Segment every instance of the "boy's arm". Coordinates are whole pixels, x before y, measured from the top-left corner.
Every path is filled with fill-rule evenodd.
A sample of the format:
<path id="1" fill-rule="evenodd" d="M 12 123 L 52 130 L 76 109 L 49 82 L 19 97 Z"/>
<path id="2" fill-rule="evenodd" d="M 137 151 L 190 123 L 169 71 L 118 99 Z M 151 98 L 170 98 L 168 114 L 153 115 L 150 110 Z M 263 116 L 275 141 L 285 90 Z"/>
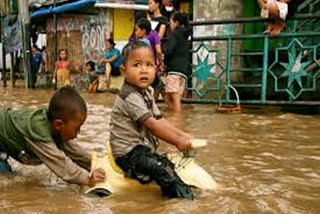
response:
<path id="1" fill-rule="evenodd" d="M 183 152 L 187 151 L 191 149 L 191 136 L 172 125 L 168 120 L 162 119 L 156 120 L 154 117 L 150 117 L 144 121 L 143 124 L 153 135 L 171 144 L 176 146 L 179 150 Z"/>
<path id="2" fill-rule="evenodd" d="M 90 154 L 86 153 L 81 147 L 74 142 L 73 141 L 69 141 L 69 142 L 62 145 L 62 148 L 61 148 L 66 155 L 67 156 L 73 160 L 76 164 L 85 169 L 88 171 L 90 171 L 91 165 L 91 158 Z"/>
<path id="3" fill-rule="evenodd" d="M 156 119 L 153 114 L 148 107 L 141 94 L 136 93 L 132 93 L 125 99 L 127 112 L 131 119 L 136 122 L 139 126 L 141 125 L 145 127 L 155 136 L 169 143 L 174 145 L 181 151 L 188 151 L 191 147 L 191 137 L 187 134 L 173 126 L 170 122 L 164 119 Z M 152 99 L 155 116 L 162 116 L 154 101 Z"/>
<path id="4" fill-rule="evenodd" d="M 164 64 L 162 57 L 162 54 L 161 45 L 159 44 L 155 46 L 157 57 L 159 63 L 159 67 L 161 72 L 164 72 L 165 69 Z"/>
<path id="5" fill-rule="evenodd" d="M 165 24 L 161 24 L 160 28 L 159 29 L 159 33 L 158 34 L 161 40 L 164 36 L 166 31 L 166 25 Z"/>
<path id="6" fill-rule="evenodd" d="M 83 185 L 92 186 L 96 182 L 105 180 L 99 174 L 97 179 L 96 173 L 89 177 L 89 172 L 83 169 L 72 161 L 71 159 L 64 154 L 64 152 L 57 148 L 56 144 L 52 142 L 33 142 L 25 137 L 28 147 L 47 167 L 53 171 L 56 175 L 69 183 L 74 183 Z"/>

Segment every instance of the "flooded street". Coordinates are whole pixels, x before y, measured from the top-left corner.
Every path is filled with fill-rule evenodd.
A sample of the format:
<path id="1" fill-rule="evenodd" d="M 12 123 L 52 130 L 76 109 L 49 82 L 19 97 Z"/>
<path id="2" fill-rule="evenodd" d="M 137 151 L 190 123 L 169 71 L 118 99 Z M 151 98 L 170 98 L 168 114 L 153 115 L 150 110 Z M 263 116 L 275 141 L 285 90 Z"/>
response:
<path id="1" fill-rule="evenodd" d="M 246 111 L 241 114 L 228 115 L 215 113 L 215 107 L 211 105 L 184 105 L 184 111 L 182 115 L 174 115 L 167 112 L 164 105 L 160 104 L 161 109 L 169 120 L 186 130 L 198 138 L 204 138 L 208 140 L 208 146 L 200 149 L 200 154 L 195 160 L 211 174 L 220 186 L 219 190 L 215 192 L 205 191 L 196 191 L 194 201 L 176 199 L 172 200 L 165 199 L 157 192 L 129 194 L 125 193 L 108 198 L 95 198 L 84 196 L 77 185 L 69 185 L 58 179 L 43 165 L 35 167 L 23 166 L 10 160 L 16 172 L 15 176 L 0 176 L 0 213 L 12 214 L 47 213 L 81 214 L 88 213 L 160 213 L 164 214 L 171 213 L 255 214 L 259 213 L 278 214 L 284 213 L 293 214 L 316 214 L 320 212 L 320 116 L 300 115 L 288 113 L 283 113 L 274 108 Z M 88 103 L 89 110 L 87 119 L 77 140 L 84 147 L 89 151 L 102 149 L 109 136 L 109 125 L 111 107 L 115 96 L 111 94 L 83 94 Z M 8 106 L 15 108 L 32 107 L 45 107 L 53 90 L 42 90 L 6 89 L 0 88 L 0 107 Z"/>

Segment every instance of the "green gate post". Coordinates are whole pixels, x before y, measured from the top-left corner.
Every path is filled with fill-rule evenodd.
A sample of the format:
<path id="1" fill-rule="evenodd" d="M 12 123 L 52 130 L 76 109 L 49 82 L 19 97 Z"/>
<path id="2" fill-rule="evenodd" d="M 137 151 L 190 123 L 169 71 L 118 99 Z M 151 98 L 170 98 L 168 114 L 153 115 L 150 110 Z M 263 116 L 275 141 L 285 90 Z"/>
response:
<path id="1" fill-rule="evenodd" d="M 264 103 L 266 102 L 267 82 L 268 65 L 268 61 L 269 45 L 269 39 L 267 35 L 265 35 L 264 40 L 264 48 L 263 65 L 262 83 L 261 94 L 261 102 Z"/>
<path id="2" fill-rule="evenodd" d="M 230 101 L 230 87 L 229 87 L 231 83 L 230 77 L 231 67 L 232 48 L 232 40 L 229 36 L 227 44 L 227 65 L 226 82 L 227 85 L 226 90 L 226 102 L 229 103 Z"/>

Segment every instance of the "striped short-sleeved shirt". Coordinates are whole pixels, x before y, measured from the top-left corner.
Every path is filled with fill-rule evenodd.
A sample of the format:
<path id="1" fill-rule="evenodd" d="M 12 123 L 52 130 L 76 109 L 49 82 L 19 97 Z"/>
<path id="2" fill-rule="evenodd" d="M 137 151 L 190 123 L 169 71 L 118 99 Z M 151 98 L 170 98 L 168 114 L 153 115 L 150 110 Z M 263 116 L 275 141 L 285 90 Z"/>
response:
<path id="1" fill-rule="evenodd" d="M 156 150 L 158 143 L 158 139 L 153 136 L 143 125 L 143 123 L 147 118 L 153 117 L 156 119 L 161 119 L 161 113 L 158 108 L 151 93 L 147 90 L 144 91 L 144 93 L 139 92 L 138 88 L 127 83 L 124 83 L 119 95 L 117 97 L 113 106 L 111 117 L 111 127 L 110 140 L 112 148 L 113 155 L 117 157 L 125 155 L 131 151 L 135 146 L 140 145 L 144 145 L 149 147 L 153 150 Z"/>

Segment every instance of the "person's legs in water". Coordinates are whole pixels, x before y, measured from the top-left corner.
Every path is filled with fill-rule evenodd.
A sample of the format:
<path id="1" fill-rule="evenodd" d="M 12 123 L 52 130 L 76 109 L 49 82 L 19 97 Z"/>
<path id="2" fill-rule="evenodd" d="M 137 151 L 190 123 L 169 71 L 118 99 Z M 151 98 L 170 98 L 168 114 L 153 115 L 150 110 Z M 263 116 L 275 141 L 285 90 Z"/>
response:
<path id="1" fill-rule="evenodd" d="M 35 89 L 35 87 L 37 80 L 37 71 L 33 70 L 31 70 L 30 75 L 30 88 Z"/>
<path id="2" fill-rule="evenodd" d="M 176 92 L 177 93 L 170 93 L 171 98 L 172 102 L 172 108 L 173 112 L 180 112 L 182 111 L 181 104 L 181 98 L 182 98 L 181 94 Z"/>
<path id="3" fill-rule="evenodd" d="M 109 89 L 111 81 L 110 77 L 111 75 L 112 65 L 110 63 L 106 63 L 105 68 L 105 73 L 106 79 L 107 89 Z"/>
<path id="4" fill-rule="evenodd" d="M 190 186 L 184 183 L 174 170 L 174 164 L 169 161 L 166 156 L 162 156 L 156 153 L 151 152 L 151 149 L 145 146 L 139 145 L 134 148 L 133 150 L 123 157 L 118 157 L 115 162 L 125 171 L 128 176 L 137 180 L 141 183 L 144 184 L 155 180 L 157 184 L 161 187 L 162 193 L 165 196 L 169 198 L 184 198 L 193 199 L 193 194 Z"/>
<path id="5" fill-rule="evenodd" d="M 186 83 L 185 78 L 179 75 L 171 75 L 169 74 L 166 79 L 165 84 L 165 91 L 166 95 L 165 100 L 168 105 L 169 108 L 172 109 L 173 112 L 180 112 L 182 111 L 181 104 L 182 97 L 185 90 L 185 85 Z"/>
<path id="6" fill-rule="evenodd" d="M 152 84 L 153 85 L 151 85 L 154 90 L 154 96 L 155 102 L 157 102 L 159 98 L 160 92 L 162 95 L 161 91 L 162 92 L 164 88 L 164 84 L 160 77 L 156 74 L 155 78 Z"/>

